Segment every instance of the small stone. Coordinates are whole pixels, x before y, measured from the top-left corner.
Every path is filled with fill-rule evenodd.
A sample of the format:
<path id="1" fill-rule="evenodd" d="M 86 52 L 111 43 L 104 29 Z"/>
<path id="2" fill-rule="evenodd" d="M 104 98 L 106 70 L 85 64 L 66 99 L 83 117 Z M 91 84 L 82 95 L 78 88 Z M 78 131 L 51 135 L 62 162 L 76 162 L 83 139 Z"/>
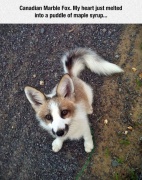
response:
<path id="1" fill-rule="evenodd" d="M 57 75 L 56 71 L 54 75 L 55 77 L 56 79 L 58 74 Z"/>
<path id="2" fill-rule="evenodd" d="M 45 31 L 45 29 L 43 28 L 41 28 L 40 32 L 43 34 Z"/>
<path id="3" fill-rule="evenodd" d="M 6 64 L 5 60 L 3 63 L 3 66 L 7 65 Z"/>
<path id="4" fill-rule="evenodd" d="M 119 152 L 123 152 L 123 150 L 121 149 L 119 149 Z"/>
<path id="5" fill-rule="evenodd" d="M 34 74 L 33 77 L 34 79 L 36 76 L 36 74 Z"/>
<path id="6" fill-rule="evenodd" d="M 41 87 L 42 86 L 44 85 L 44 81 L 41 80 L 40 83 Z"/>
<path id="7" fill-rule="evenodd" d="M 108 31 L 108 35 L 111 35 L 113 33 L 110 31 Z"/>
<path id="8" fill-rule="evenodd" d="M 123 91 L 121 90 L 123 89 L 119 88 L 119 92 Z"/>
<path id="9" fill-rule="evenodd" d="M 104 29 L 102 29 L 103 33 L 105 33 L 107 31 L 104 27 Z"/>
<path id="10" fill-rule="evenodd" d="M 116 53 L 115 58 L 117 58 L 118 60 L 119 56 L 118 53 L 117 55 Z"/>
<path id="11" fill-rule="evenodd" d="M 133 52 L 130 52 L 129 55 L 132 56 L 133 56 Z"/>
<path id="12" fill-rule="evenodd" d="M 142 135 L 139 139 L 139 140 L 142 144 Z"/>
<path id="13" fill-rule="evenodd" d="M 113 168 L 114 167 L 115 167 L 119 166 L 119 162 L 118 164 L 117 160 L 112 160 L 111 164 Z"/>
<path id="14" fill-rule="evenodd" d="M 122 120 L 124 123 L 127 123 L 128 121 L 126 118 Z"/>
<path id="15" fill-rule="evenodd" d="M 133 32 L 132 35 L 132 37 L 135 37 L 136 36 L 136 32 Z"/>

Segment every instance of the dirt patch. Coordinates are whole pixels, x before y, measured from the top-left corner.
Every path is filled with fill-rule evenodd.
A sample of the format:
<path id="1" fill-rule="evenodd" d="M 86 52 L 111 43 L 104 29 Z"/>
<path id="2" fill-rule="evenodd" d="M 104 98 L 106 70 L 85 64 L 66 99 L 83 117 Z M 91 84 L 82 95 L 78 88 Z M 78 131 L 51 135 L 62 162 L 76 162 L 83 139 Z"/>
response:
<path id="1" fill-rule="evenodd" d="M 124 25 L 72 25 L 74 24 L 66 25 L 61 24 L 55 25 L 42 24 L 36 25 L 10 25 L 0 25 L 0 39 L 1 43 L 0 54 L 0 85 L 1 89 L 0 93 L 1 97 L 0 106 L 1 106 L 0 113 L 1 121 L 0 126 L 1 134 L 1 149 L 0 172 L 0 179 L 15 179 L 13 180 L 22 179 L 26 180 L 33 179 L 52 179 L 54 180 L 75 179 L 77 174 L 85 163 L 89 155 L 84 150 L 83 141 L 71 141 L 65 142 L 62 150 L 56 154 L 52 151 L 51 145 L 53 140 L 46 131 L 42 130 L 35 119 L 34 113 L 29 103 L 26 98 L 23 90 L 25 86 L 29 85 L 36 88 L 42 92 L 49 93 L 51 90 L 61 78 L 63 71 L 60 61 L 62 54 L 68 50 L 78 47 L 88 47 L 96 51 L 105 58 L 109 57 L 110 62 L 113 59 L 115 50 L 119 42 L 119 38 Z M 92 73 L 85 71 L 84 80 L 94 86 L 99 88 L 95 91 L 95 96 L 98 96 L 100 90 L 99 89 L 103 82 L 102 77 L 96 76 Z M 99 111 L 99 98 L 94 105 L 97 111 L 101 114 L 102 110 Z M 40 81 L 44 81 L 44 86 L 40 85 Z M 96 115 L 92 116 L 96 119 Z"/>
<path id="2" fill-rule="evenodd" d="M 135 25 L 127 25 L 121 37 L 121 41 L 117 49 L 116 53 L 116 57 L 118 57 L 119 64 L 124 70 L 124 74 L 106 78 L 103 85 L 101 89 L 101 102 L 100 107 L 102 111 L 102 116 L 100 120 L 98 118 L 98 122 L 99 131 L 96 140 L 97 147 L 96 148 L 96 152 L 93 157 L 93 161 L 91 163 L 91 170 L 92 174 L 99 179 L 107 180 L 110 179 L 138 179 L 138 178 L 142 172 L 141 166 L 142 160 L 141 161 L 142 145 L 142 115 L 141 111 L 142 103 L 142 89 L 141 85 L 142 81 L 141 77 L 142 69 L 142 27 Z"/>

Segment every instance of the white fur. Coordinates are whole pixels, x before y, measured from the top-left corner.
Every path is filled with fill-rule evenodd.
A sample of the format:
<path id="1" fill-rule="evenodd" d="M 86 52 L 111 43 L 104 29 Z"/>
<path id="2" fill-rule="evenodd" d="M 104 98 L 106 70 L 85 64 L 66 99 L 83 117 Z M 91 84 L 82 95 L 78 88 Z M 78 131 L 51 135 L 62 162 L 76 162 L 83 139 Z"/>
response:
<path id="1" fill-rule="evenodd" d="M 58 152 L 62 147 L 63 143 L 63 140 L 60 138 L 56 138 L 52 143 L 52 149 L 54 152 Z"/>
<path id="2" fill-rule="evenodd" d="M 66 55 L 62 56 L 62 61 L 61 59 L 64 71 L 65 74 L 68 73 L 68 70 L 65 64 L 67 60 L 66 57 Z"/>
<path id="3" fill-rule="evenodd" d="M 85 67 L 83 63 L 80 63 L 80 61 L 76 61 L 73 65 L 72 70 L 72 74 L 75 76 L 79 76 L 80 73 Z"/>
<path id="4" fill-rule="evenodd" d="M 94 53 L 95 54 L 89 55 L 87 55 L 84 57 L 86 65 L 91 71 L 96 73 L 100 75 L 100 74 L 109 75 L 115 73 L 119 73 L 124 71 L 118 66 L 112 63 L 106 61 L 101 58 L 101 57 Z"/>
<path id="5" fill-rule="evenodd" d="M 105 75 L 109 75 L 115 73 L 120 73 L 124 71 L 118 66 L 105 60 L 99 56 L 96 52 L 89 49 L 82 48 L 78 48 L 70 52 L 72 53 L 76 54 L 77 58 L 75 59 L 74 60 L 71 71 L 73 76 L 78 76 L 83 69 L 84 69 L 86 65 L 91 71 L 100 75 L 102 74 Z M 64 72 L 65 73 L 69 73 L 68 69 L 65 64 L 67 62 L 68 58 L 69 52 L 64 55 L 61 60 L 63 64 Z M 79 58 L 78 56 L 79 54 Z"/>

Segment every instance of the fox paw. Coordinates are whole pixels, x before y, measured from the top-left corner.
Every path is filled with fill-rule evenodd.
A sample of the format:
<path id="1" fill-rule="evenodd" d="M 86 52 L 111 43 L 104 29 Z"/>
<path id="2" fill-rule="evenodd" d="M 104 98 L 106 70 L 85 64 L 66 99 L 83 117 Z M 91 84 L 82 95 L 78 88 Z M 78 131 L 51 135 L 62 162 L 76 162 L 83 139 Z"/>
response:
<path id="1" fill-rule="evenodd" d="M 93 143 L 93 141 L 88 141 L 90 142 L 86 142 L 84 143 L 85 151 L 88 153 L 90 153 L 92 150 L 94 146 Z"/>
<path id="2" fill-rule="evenodd" d="M 59 139 L 55 139 L 52 143 L 52 149 L 54 152 L 58 152 L 62 147 L 62 143 L 63 144 Z"/>

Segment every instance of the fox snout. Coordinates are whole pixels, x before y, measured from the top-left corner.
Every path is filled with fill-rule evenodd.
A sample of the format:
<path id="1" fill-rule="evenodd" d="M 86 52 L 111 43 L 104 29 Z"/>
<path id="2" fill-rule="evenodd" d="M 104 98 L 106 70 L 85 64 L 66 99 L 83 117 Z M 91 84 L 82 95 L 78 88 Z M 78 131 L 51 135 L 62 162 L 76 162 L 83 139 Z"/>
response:
<path id="1" fill-rule="evenodd" d="M 66 135 L 69 129 L 69 127 L 66 123 L 65 128 L 66 129 L 58 129 L 55 133 L 54 129 L 52 129 L 52 133 L 57 136 L 62 137 L 60 136 Z"/>

